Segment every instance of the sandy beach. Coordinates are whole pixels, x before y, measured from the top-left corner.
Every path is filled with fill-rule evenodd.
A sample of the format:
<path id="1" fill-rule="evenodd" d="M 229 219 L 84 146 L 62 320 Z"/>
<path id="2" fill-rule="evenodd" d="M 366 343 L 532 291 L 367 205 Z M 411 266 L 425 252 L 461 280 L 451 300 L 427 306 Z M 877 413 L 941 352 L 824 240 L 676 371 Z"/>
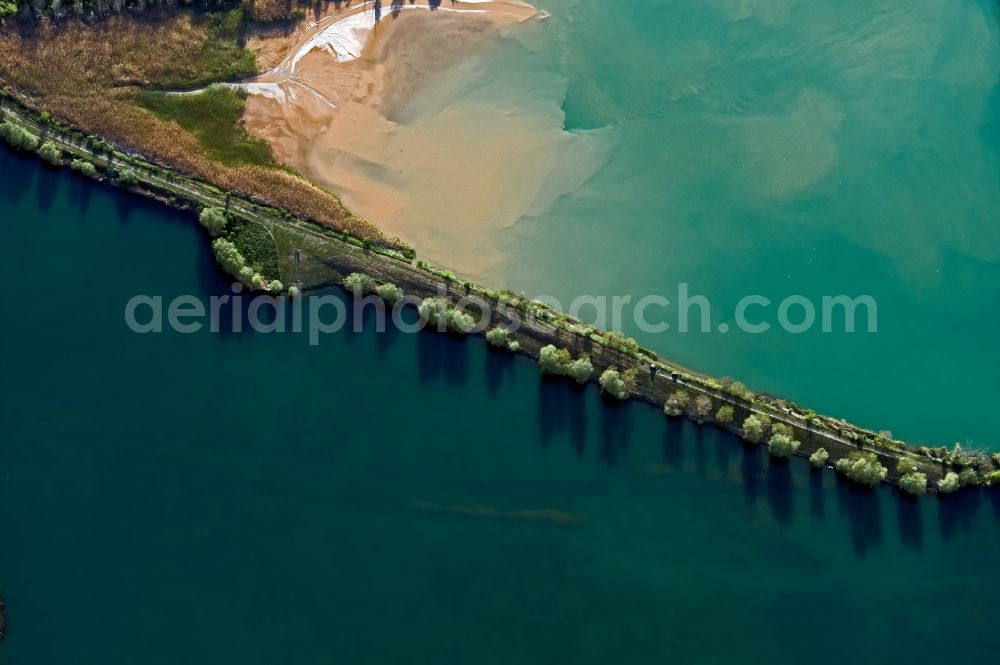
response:
<path id="1" fill-rule="evenodd" d="M 445 263 L 472 277 L 499 276 L 503 255 L 496 233 L 511 225 L 537 205 L 545 180 L 556 168 L 556 160 L 576 138 L 561 131 L 562 119 L 557 103 L 546 104 L 543 114 L 517 114 L 497 108 L 457 109 L 445 102 L 448 81 L 477 66 L 475 55 L 505 30 L 540 16 L 532 6 L 512 0 L 444 1 L 432 12 L 424 1 L 403 5 L 394 14 L 387 3 L 377 27 L 370 2 L 305 22 L 293 35 L 253 41 L 249 44 L 272 69 L 245 87 L 250 94 L 245 112 L 248 131 L 269 141 L 279 159 L 339 195 L 351 210 L 412 244 L 425 259 Z"/>

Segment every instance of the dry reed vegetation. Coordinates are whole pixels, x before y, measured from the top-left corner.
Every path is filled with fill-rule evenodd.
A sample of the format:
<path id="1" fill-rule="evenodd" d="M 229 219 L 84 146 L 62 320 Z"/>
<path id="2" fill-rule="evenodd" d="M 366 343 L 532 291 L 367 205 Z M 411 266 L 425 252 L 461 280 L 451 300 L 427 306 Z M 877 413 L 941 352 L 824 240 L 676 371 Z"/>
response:
<path id="1" fill-rule="evenodd" d="M 282 169 L 243 164 L 225 165 L 211 157 L 198 139 L 175 122 L 162 120 L 135 104 L 136 95 L 144 89 L 165 86 L 178 81 L 195 81 L 215 75 L 228 48 L 240 50 L 233 41 L 227 43 L 213 36 L 210 23 L 196 21 L 185 12 L 152 23 L 127 17 L 112 17 L 95 26 L 72 23 L 58 29 L 44 24 L 30 37 L 11 30 L 0 30 L 0 73 L 17 92 L 27 95 L 34 105 L 89 132 L 142 152 L 173 168 L 239 194 L 267 203 L 377 243 L 404 249 L 406 245 L 396 238 L 388 238 L 368 221 L 351 215 L 336 197 L 299 176 Z"/>
<path id="2" fill-rule="evenodd" d="M 246 0 L 246 4 L 250 16 L 255 20 L 265 23 L 270 22 L 287 20 L 291 18 L 302 11 L 298 7 L 298 3 L 294 0 Z"/>

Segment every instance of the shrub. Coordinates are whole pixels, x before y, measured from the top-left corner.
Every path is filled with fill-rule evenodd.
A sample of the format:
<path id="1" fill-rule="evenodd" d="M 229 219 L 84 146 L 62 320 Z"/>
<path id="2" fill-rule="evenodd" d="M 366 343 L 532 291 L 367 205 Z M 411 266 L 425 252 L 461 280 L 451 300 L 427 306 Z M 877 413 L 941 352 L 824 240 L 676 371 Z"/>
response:
<path id="1" fill-rule="evenodd" d="M 508 350 L 511 352 L 516 352 L 520 349 L 520 345 L 518 341 L 514 340 L 508 343 Z"/>
<path id="2" fill-rule="evenodd" d="M 223 209 L 216 207 L 206 207 L 201 212 L 199 216 L 199 220 L 213 238 L 219 237 L 225 234 L 227 223 L 227 219 Z"/>
<path id="3" fill-rule="evenodd" d="M 255 272 L 260 272 L 267 280 L 280 279 L 280 272 L 278 264 L 278 254 L 271 234 L 265 227 L 258 223 L 238 218 L 234 219 L 230 218 L 227 223 L 228 231 L 228 237 L 236 246 L 245 259 L 247 264 L 254 267 Z"/>
<path id="4" fill-rule="evenodd" d="M 801 443 L 784 433 L 776 433 L 770 439 L 768 443 L 768 450 L 771 455 L 776 457 L 785 458 L 789 457 L 795 453 L 800 446 Z"/>
<path id="5" fill-rule="evenodd" d="M 61 165 L 63 156 L 61 150 L 52 142 L 47 141 L 42 144 L 38 150 L 39 156 L 48 163 L 54 165 Z"/>
<path id="6" fill-rule="evenodd" d="M 589 358 L 585 356 L 571 362 L 567 369 L 567 374 L 580 384 L 586 383 L 592 375 L 594 370 L 593 366 Z"/>
<path id="7" fill-rule="evenodd" d="M 705 395 L 700 395 L 695 400 L 693 405 L 692 412 L 698 420 L 700 422 L 711 416 L 713 405 L 711 398 Z"/>
<path id="8" fill-rule="evenodd" d="M 916 496 L 922 495 L 926 493 L 928 480 L 926 474 L 918 472 L 910 472 L 900 477 L 899 484 L 900 488 L 907 493 Z"/>
<path id="9" fill-rule="evenodd" d="M 362 296 L 372 291 L 375 286 L 375 279 L 366 273 L 355 272 L 348 275 L 344 282 L 344 287 L 356 297 Z M 436 319 L 431 323 L 436 323 Z M 428 300 L 434 300 L 432 297 Z"/>
<path id="10" fill-rule="evenodd" d="M 955 492 L 960 486 L 960 482 L 959 475 L 954 472 L 948 472 L 942 479 L 938 481 L 938 489 L 940 493 L 947 494 Z"/>
<path id="11" fill-rule="evenodd" d="M 873 487 L 886 478 L 888 469 L 879 462 L 877 456 L 872 453 L 866 453 L 858 451 L 838 460 L 835 466 L 836 470 L 855 482 L 869 487 Z"/>
<path id="12" fill-rule="evenodd" d="M 743 426 L 743 438 L 749 442 L 756 444 L 761 442 L 764 438 L 765 434 L 765 427 L 759 416 L 755 414 L 752 414 L 745 419 Z"/>
<path id="13" fill-rule="evenodd" d="M 289 297 L 293 298 L 293 299 L 301 297 L 301 291 L 298 287 L 293 285 L 288 288 L 288 293 Z"/>
<path id="14" fill-rule="evenodd" d="M 717 412 L 715 418 L 717 422 L 725 424 L 731 423 L 734 418 L 734 410 L 732 406 L 728 405 L 723 405 Z"/>
<path id="15" fill-rule="evenodd" d="M 1000 470 L 995 470 L 990 473 L 985 477 L 985 481 L 989 486 L 994 487 L 1000 487 Z"/>
<path id="16" fill-rule="evenodd" d="M 38 148 L 39 143 L 39 139 L 29 132 L 17 125 L 12 124 L 8 122 L 0 122 L 0 135 L 9 145 L 18 150 L 25 151 L 32 151 Z"/>
<path id="17" fill-rule="evenodd" d="M 814 452 L 809 458 L 809 462 L 815 467 L 820 468 L 825 465 L 829 458 L 829 453 L 825 448 L 821 447 Z"/>
<path id="18" fill-rule="evenodd" d="M 135 187 L 139 182 L 137 175 L 132 169 L 125 169 L 118 175 L 117 180 L 119 185 L 126 188 Z"/>
<path id="19" fill-rule="evenodd" d="M 272 280 L 266 284 L 266 288 L 270 293 L 275 294 L 281 293 L 284 289 L 283 283 L 279 280 Z"/>
<path id="20" fill-rule="evenodd" d="M 446 308 L 443 315 L 447 328 L 450 332 L 462 335 L 466 334 L 472 330 L 475 326 L 475 319 L 469 314 L 453 307 Z"/>
<path id="21" fill-rule="evenodd" d="M 376 295 L 380 298 L 387 304 L 391 306 L 395 305 L 404 295 L 403 291 L 397 285 L 390 283 L 386 283 L 377 287 L 375 290 Z"/>
<path id="22" fill-rule="evenodd" d="M 682 415 L 686 409 L 690 401 L 690 394 L 684 390 L 677 390 L 670 395 L 667 399 L 664 408 L 665 415 L 674 417 Z"/>
<path id="23" fill-rule="evenodd" d="M 630 393 L 625 377 L 614 368 L 608 368 L 602 374 L 599 379 L 599 383 L 603 391 L 618 399 L 626 399 Z"/>
<path id="24" fill-rule="evenodd" d="M 976 470 L 972 468 L 967 468 L 959 472 L 959 482 L 962 487 L 977 485 L 980 483 L 980 477 Z"/>
<path id="25" fill-rule="evenodd" d="M 82 175 L 93 178 L 97 176 L 97 170 L 95 165 L 89 161 L 80 159 L 74 159 L 71 163 L 71 169 L 82 174 Z"/>

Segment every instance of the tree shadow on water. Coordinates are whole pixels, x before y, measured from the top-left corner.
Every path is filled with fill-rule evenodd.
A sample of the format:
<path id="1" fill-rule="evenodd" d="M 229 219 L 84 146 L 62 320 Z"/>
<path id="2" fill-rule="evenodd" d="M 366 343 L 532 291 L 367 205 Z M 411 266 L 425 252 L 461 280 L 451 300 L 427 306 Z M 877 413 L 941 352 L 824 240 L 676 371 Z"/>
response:
<path id="1" fill-rule="evenodd" d="M 539 382 L 538 403 L 538 420 L 540 436 L 543 446 L 547 447 L 554 437 L 568 434 L 573 451 L 579 456 L 583 455 L 586 437 L 586 418 L 585 403 L 582 397 L 584 387 L 568 383 L 564 380 L 543 376 Z"/>
<path id="2" fill-rule="evenodd" d="M 780 527 L 785 528 L 791 523 L 793 514 L 793 496 L 794 490 L 791 469 L 788 459 L 770 459 L 767 474 L 767 495 L 769 508 L 773 516 Z"/>
<path id="3" fill-rule="evenodd" d="M 836 488 L 838 508 L 840 512 L 847 520 L 855 554 L 860 558 L 865 558 L 869 552 L 881 548 L 883 537 L 879 494 L 877 490 L 860 487 L 838 476 Z"/>
<path id="4" fill-rule="evenodd" d="M 127 225 L 135 211 L 146 205 L 151 205 L 153 202 L 146 200 L 139 195 L 121 191 L 113 191 L 112 193 L 115 205 L 117 219 L 122 226 Z M 161 205 L 163 204 L 156 203 L 157 209 L 162 210 Z"/>
<path id="5" fill-rule="evenodd" d="M 683 465 L 684 451 L 684 425 L 681 419 L 673 417 L 664 418 L 665 424 L 661 446 L 663 459 L 665 463 L 674 469 L 678 469 Z"/>
<path id="6" fill-rule="evenodd" d="M 923 540 L 922 507 L 925 500 L 900 493 L 897 499 L 897 517 L 901 540 L 905 547 L 918 551 L 922 550 Z"/>
<path id="7" fill-rule="evenodd" d="M 710 430 L 709 438 L 714 448 L 714 459 L 717 471 L 724 477 L 728 475 L 732 453 L 734 449 L 734 437 L 728 436 L 718 430 Z"/>
<path id="8" fill-rule="evenodd" d="M 810 511 L 812 517 L 818 520 L 823 520 L 825 517 L 825 507 L 824 476 L 826 475 L 823 468 L 812 468 L 809 475 Z"/>
<path id="9" fill-rule="evenodd" d="M 599 457 L 610 468 L 624 459 L 627 453 L 630 427 L 630 409 L 628 404 L 602 396 L 605 403 L 600 411 L 601 415 L 599 444 Z"/>
<path id="10" fill-rule="evenodd" d="M 496 397 L 507 376 L 513 372 L 515 359 L 512 354 L 487 346 L 484 362 L 484 372 L 488 394 L 492 398 Z"/>
<path id="11" fill-rule="evenodd" d="M 69 191 L 69 199 L 71 204 L 80 216 L 84 216 L 89 210 L 94 186 L 94 182 L 79 176 L 75 176 L 70 180 Z"/>
<path id="12" fill-rule="evenodd" d="M 34 158 L 27 157 L 13 153 L 4 146 L 0 146 L 0 163 L 3 175 L 0 179 L 0 201 L 11 207 L 15 204 L 36 185 L 35 181 L 40 169 Z"/>
<path id="13" fill-rule="evenodd" d="M 706 440 L 705 427 L 697 424 L 694 428 L 694 449 L 695 469 L 696 473 L 699 478 L 705 478 L 707 474 L 707 465 Z"/>
<path id="14" fill-rule="evenodd" d="M 959 530 L 968 531 L 974 523 L 976 515 L 982 505 L 983 491 L 980 487 L 973 487 L 963 489 L 953 494 L 947 495 L 938 495 L 938 511 L 939 524 L 942 538 L 946 543 L 952 540 Z"/>
<path id="15" fill-rule="evenodd" d="M 755 505 L 760 492 L 762 447 L 758 445 L 747 444 L 743 444 L 743 455 L 741 463 L 741 474 L 745 500 L 750 506 Z"/>
<path id="16" fill-rule="evenodd" d="M 467 340 L 459 339 L 447 334 L 424 330 L 417 334 L 418 360 L 418 379 L 422 386 L 442 380 L 450 385 L 458 387 L 464 386 L 468 379 L 468 347 Z"/>
<path id="17" fill-rule="evenodd" d="M 384 360 L 389 350 L 399 338 L 401 334 L 398 328 L 390 322 L 386 324 L 383 330 L 375 332 L 375 342 L 377 355 L 380 360 Z"/>
<path id="18" fill-rule="evenodd" d="M 48 213 L 51 209 L 62 185 L 63 178 L 55 175 L 55 168 L 46 164 L 41 166 L 42 172 L 41 177 L 36 188 L 36 197 L 37 207 L 44 213 Z"/>

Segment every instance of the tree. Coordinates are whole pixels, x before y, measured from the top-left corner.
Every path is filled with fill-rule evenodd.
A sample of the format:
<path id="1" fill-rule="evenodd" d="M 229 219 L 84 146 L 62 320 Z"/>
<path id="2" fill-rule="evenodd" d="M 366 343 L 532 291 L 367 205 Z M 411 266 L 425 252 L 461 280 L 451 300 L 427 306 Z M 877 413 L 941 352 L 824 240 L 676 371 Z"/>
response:
<path id="1" fill-rule="evenodd" d="M 873 453 L 857 451 L 848 456 L 840 459 L 835 464 L 836 470 L 857 483 L 869 487 L 873 487 L 886 478 L 888 469 L 878 462 L 878 457 Z"/>
<path id="2" fill-rule="evenodd" d="M 712 400 L 706 395 L 700 395 L 695 399 L 692 411 L 693 415 L 701 422 L 711 416 L 713 405 Z"/>
<path id="3" fill-rule="evenodd" d="M 375 289 L 376 294 L 380 298 L 387 304 L 391 306 L 395 305 L 404 295 L 403 291 L 397 285 L 390 283 L 386 283 L 379 286 Z"/>
<path id="4" fill-rule="evenodd" d="M 543 374 L 556 375 L 562 375 L 567 373 L 571 358 L 569 352 L 565 349 L 558 349 L 553 345 L 550 344 L 540 349 L 539 358 L 539 364 Z"/>
<path id="5" fill-rule="evenodd" d="M 472 330 L 475 326 L 475 319 L 469 314 L 453 307 L 449 307 L 444 312 L 444 318 L 447 328 L 450 332 L 462 335 L 466 334 Z"/>
<path id="6" fill-rule="evenodd" d="M 504 328 L 497 327 L 488 331 L 485 335 L 487 343 L 491 346 L 497 348 L 508 348 L 511 338 L 509 331 Z"/>
<path id="7" fill-rule="evenodd" d="M 344 287 L 356 297 L 360 297 L 372 291 L 375 286 L 375 279 L 366 273 L 355 272 L 348 275 L 344 282 Z M 436 320 L 431 323 L 436 323 Z"/>
<path id="8" fill-rule="evenodd" d="M 599 379 L 599 383 L 603 391 L 619 400 L 626 399 L 630 393 L 625 377 L 614 368 L 607 368 L 601 375 Z"/>
<path id="9" fill-rule="evenodd" d="M 226 215 L 222 209 L 215 207 L 206 207 L 201 212 L 199 216 L 199 220 L 213 238 L 219 237 L 225 234 L 227 223 Z"/>
<path id="10" fill-rule="evenodd" d="M 784 433 L 780 433 L 773 434 L 768 443 L 768 451 L 773 456 L 781 458 L 787 458 L 794 454 L 800 446 L 799 442 L 788 435 Z"/>
<path id="11" fill-rule="evenodd" d="M 17 150 L 26 151 L 32 151 L 38 148 L 39 139 L 32 134 L 21 127 L 8 122 L 0 122 L 0 136 L 10 145 Z"/>
<path id="12" fill-rule="evenodd" d="M 752 414 L 745 419 L 743 426 L 743 438 L 749 442 L 755 444 L 759 443 L 764 439 L 765 433 L 764 425 L 760 419 L 756 414 Z"/>
<path id="13" fill-rule="evenodd" d="M 727 424 L 732 422 L 734 418 L 734 408 L 730 405 L 722 405 L 717 412 L 715 417 L 716 421 L 723 424 Z"/>
<path id="14" fill-rule="evenodd" d="M 135 187 L 139 182 L 137 175 L 132 169 L 124 169 L 118 176 L 117 181 L 120 186 L 127 188 Z"/>
<path id="15" fill-rule="evenodd" d="M 970 467 L 959 472 L 959 481 L 961 486 L 964 487 L 974 485 L 978 485 L 980 482 L 980 477 L 976 470 Z"/>
<path id="16" fill-rule="evenodd" d="M 589 380 L 593 373 L 594 369 L 589 357 L 585 356 L 573 361 L 567 366 L 567 374 L 580 384 L 584 384 Z"/>
<path id="17" fill-rule="evenodd" d="M 736 381 L 725 387 L 725 391 L 737 398 L 745 399 L 749 399 L 753 396 L 743 383 Z"/>
<path id="18" fill-rule="evenodd" d="M 926 474 L 918 472 L 911 472 L 900 477 L 899 484 L 901 489 L 911 495 L 916 496 L 922 495 L 926 493 L 928 480 Z"/>
<path id="19" fill-rule="evenodd" d="M 690 394 L 684 390 L 676 390 L 667 399 L 665 403 L 664 410 L 665 415 L 674 417 L 682 415 L 686 409 L 690 401 Z"/>
<path id="20" fill-rule="evenodd" d="M 960 486 L 959 474 L 952 472 L 948 472 L 942 479 L 938 481 L 938 491 L 943 494 L 949 494 L 958 490 Z"/>
<path id="21" fill-rule="evenodd" d="M 97 176 L 97 170 L 94 164 L 89 161 L 80 159 L 74 159 L 71 163 L 71 169 L 82 174 L 82 175 L 93 178 Z"/>
<path id="22" fill-rule="evenodd" d="M 242 271 L 246 268 L 245 259 L 233 243 L 220 237 L 213 242 L 213 251 L 218 262 L 231 276 L 242 278 Z"/>
<path id="23" fill-rule="evenodd" d="M 912 458 L 905 456 L 900 458 L 897 462 L 896 468 L 897 472 L 901 477 L 907 474 L 919 471 L 916 461 Z"/>
<path id="24" fill-rule="evenodd" d="M 825 448 L 821 447 L 814 452 L 809 458 L 809 462 L 816 468 L 820 468 L 824 466 L 829 458 L 829 453 Z"/>
<path id="25" fill-rule="evenodd" d="M 47 141 L 42 144 L 38 150 L 39 155 L 48 163 L 54 165 L 61 165 L 63 156 L 61 150 L 52 142 Z"/>
<path id="26" fill-rule="evenodd" d="M 18 12 L 18 7 L 17 3 L 12 1 L 2 0 L 0 3 L 0 25 L 8 18 L 16 16 Z"/>
<path id="27" fill-rule="evenodd" d="M 426 321 L 428 325 L 436 325 L 442 312 L 442 306 L 434 297 L 427 297 L 422 301 L 418 307 L 418 312 L 421 318 Z"/>
<path id="28" fill-rule="evenodd" d="M 627 337 L 621 332 L 614 331 L 603 334 L 602 339 L 604 345 L 608 347 L 633 356 L 637 354 L 641 348 L 637 341 Z"/>

